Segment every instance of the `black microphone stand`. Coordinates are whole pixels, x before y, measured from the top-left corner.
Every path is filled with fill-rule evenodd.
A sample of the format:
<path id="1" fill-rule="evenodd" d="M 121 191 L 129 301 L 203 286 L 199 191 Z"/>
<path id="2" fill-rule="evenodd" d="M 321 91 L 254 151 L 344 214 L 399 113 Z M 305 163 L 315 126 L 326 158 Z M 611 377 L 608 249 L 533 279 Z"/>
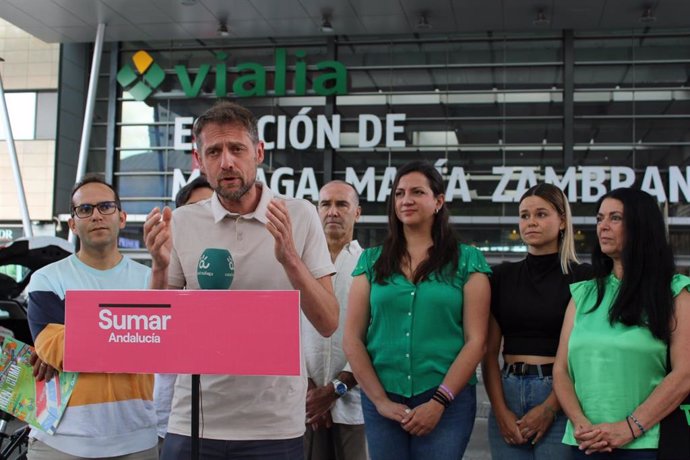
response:
<path id="1" fill-rule="evenodd" d="M 199 427 L 200 423 L 199 418 L 200 406 L 199 402 L 200 388 L 200 374 L 193 374 L 191 377 L 191 398 L 192 396 L 191 408 L 192 412 L 191 417 L 191 460 L 199 460 Z"/>

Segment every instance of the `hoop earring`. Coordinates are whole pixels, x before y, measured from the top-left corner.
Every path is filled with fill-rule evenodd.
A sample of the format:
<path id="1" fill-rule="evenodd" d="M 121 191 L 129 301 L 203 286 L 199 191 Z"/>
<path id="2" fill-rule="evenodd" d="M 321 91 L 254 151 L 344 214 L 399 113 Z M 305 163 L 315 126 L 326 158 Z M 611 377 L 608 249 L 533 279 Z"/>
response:
<path id="1" fill-rule="evenodd" d="M 562 240 L 564 239 L 564 230 L 560 230 L 559 235 L 559 239 Z"/>

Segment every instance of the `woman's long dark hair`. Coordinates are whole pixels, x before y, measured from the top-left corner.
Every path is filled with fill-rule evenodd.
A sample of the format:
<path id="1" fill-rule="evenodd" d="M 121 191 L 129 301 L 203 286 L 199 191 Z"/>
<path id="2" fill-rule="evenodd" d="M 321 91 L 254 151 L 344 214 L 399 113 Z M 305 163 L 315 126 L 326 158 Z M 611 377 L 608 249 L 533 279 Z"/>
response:
<path id="1" fill-rule="evenodd" d="M 640 190 L 628 188 L 619 188 L 609 192 L 599 199 L 597 206 L 597 212 L 603 201 L 608 198 L 620 201 L 623 205 L 623 225 L 625 233 L 625 242 L 621 257 L 623 276 L 618 294 L 609 312 L 610 323 L 618 322 L 628 325 L 647 326 L 655 337 L 661 340 L 668 341 L 670 337 L 671 323 L 673 316 L 673 297 L 671 289 L 671 281 L 676 269 L 672 250 L 666 236 L 664 221 L 657 202 L 651 195 Z M 613 260 L 602 252 L 599 244 L 595 244 L 592 255 L 592 264 L 598 290 L 597 301 L 592 310 L 598 308 L 602 301 L 606 285 L 604 280 L 613 270 Z"/>
<path id="2" fill-rule="evenodd" d="M 408 259 L 407 246 L 404 234 L 402 222 L 398 219 L 395 208 L 395 192 L 402 177 L 413 172 L 419 172 L 425 176 L 435 197 L 444 193 L 443 179 L 438 171 L 429 163 L 421 161 L 413 161 L 398 168 L 392 187 L 391 195 L 388 202 L 388 220 L 389 224 L 388 235 L 384 241 L 381 254 L 374 265 L 375 281 L 380 284 L 385 284 L 387 278 L 396 273 L 402 273 L 401 263 Z M 433 245 L 429 249 L 427 259 L 418 266 L 413 275 L 413 282 L 417 283 L 435 272 L 442 277 L 449 277 L 457 265 L 459 257 L 457 239 L 449 223 L 449 213 L 445 203 L 434 216 L 432 227 L 432 237 Z"/>

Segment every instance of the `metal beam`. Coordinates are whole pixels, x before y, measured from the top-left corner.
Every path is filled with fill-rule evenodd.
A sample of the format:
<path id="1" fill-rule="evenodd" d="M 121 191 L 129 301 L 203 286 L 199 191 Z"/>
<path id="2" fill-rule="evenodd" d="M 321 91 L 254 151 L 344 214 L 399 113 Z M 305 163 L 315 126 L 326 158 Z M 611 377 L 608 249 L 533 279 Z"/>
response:
<path id="1" fill-rule="evenodd" d="M 334 150 L 332 146 L 329 145 L 324 148 L 323 155 L 323 183 L 325 184 L 333 179 L 333 174 Z M 324 115 L 330 120 L 335 112 L 336 96 L 331 95 L 326 97 L 326 103 L 324 106 Z M 337 48 L 335 45 L 335 41 L 333 37 L 328 37 L 327 42 L 327 54 L 330 59 L 337 60 Z"/>
<path id="2" fill-rule="evenodd" d="M 574 43 L 572 30 L 565 30 L 563 33 L 563 133 L 563 166 L 566 168 L 574 164 L 574 62 Z"/>
<path id="3" fill-rule="evenodd" d="M 88 158 L 88 154 L 93 117 L 100 64 L 102 53 L 105 28 L 105 24 L 100 22 L 97 31 L 88 90 L 83 125 L 76 178 L 75 182 L 81 180 L 85 173 Z"/>
<path id="4" fill-rule="evenodd" d="M 23 227 L 24 236 L 28 238 L 33 237 L 33 233 L 21 174 L 19 167 L 16 149 L 11 126 L 1 75 L 0 77 L 0 105 L 2 105 L 2 122 L 5 132 L 9 156 L 16 187 Z M 0 62 L 4 62 L 4 59 L 0 58 Z"/>
<path id="5" fill-rule="evenodd" d="M 109 80 L 108 87 L 108 101 L 107 114 L 106 137 L 105 168 L 105 179 L 109 184 L 114 185 L 114 175 L 116 127 L 117 87 L 116 77 L 118 70 L 118 65 L 119 43 L 114 41 L 110 46 Z"/>
<path id="6" fill-rule="evenodd" d="M 75 183 L 80 181 L 85 174 L 89 148 L 93 115 L 95 104 L 99 72 L 103 46 L 105 27 L 105 23 L 100 23 L 97 30 L 88 89 L 83 124 L 81 141 Z M 74 233 L 70 232 L 68 239 L 71 243 L 74 243 L 75 237 Z"/>

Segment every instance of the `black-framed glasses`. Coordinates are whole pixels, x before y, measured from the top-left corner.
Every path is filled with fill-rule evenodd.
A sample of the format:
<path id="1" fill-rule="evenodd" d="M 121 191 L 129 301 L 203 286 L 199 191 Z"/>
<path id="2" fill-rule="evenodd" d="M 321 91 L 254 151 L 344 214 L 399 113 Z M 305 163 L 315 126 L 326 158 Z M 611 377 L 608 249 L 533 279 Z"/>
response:
<path id="1" fill-rule="evenodd" d="M 72 207 L 72 215 L 81 218 L 87 218 L 92 216 L 94 209 L 98 209 L 99 213 L 102 215 L 111 215 L 120 209 L 116 201 L 105 201 L 94 204 L 83 204 L 76 206 Z"/>

